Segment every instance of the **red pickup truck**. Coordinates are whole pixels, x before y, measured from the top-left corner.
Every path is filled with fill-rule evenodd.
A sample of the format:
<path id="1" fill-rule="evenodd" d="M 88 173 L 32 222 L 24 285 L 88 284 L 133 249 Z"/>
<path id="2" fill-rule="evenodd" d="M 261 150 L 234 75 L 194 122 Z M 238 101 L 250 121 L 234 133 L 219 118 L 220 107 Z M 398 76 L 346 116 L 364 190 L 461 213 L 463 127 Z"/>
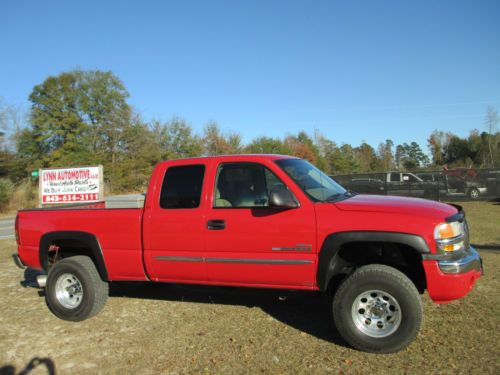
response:
<path id="1" fill-rule="evenodd" d="M 306 161 L 294 157 L 275 155 L 239 155 L 187 159 L 161 162 L 152 174 L 143 208 L 125 209 L 84 206 L 62 209 L 51 208 L 19 211 L 16 220 L 16 235 L 18 251 L 14 259 L 21 265 L 46 271 L 46 301 L 49 308 L 57 317 L 67 320 L 78 321 L 91 317 L 102 309 L 108 296 L 108 283 L 122 281 L 142 281 L 220 285 L 329 292 L 332 297 L 332 313 L 337 329 L 347 342 L 357 349 L 372 352 L 395 352 L 407 346 L 416 336 L 422 320 L 421 294 L 426 290 L 434 302 L 443 303 L 465 296 L 482 273 L 482 260 L 470 245 L 467 222 L 463 210 L 458 206 L 413 198 L 360 195 L 346 190 Z"/>

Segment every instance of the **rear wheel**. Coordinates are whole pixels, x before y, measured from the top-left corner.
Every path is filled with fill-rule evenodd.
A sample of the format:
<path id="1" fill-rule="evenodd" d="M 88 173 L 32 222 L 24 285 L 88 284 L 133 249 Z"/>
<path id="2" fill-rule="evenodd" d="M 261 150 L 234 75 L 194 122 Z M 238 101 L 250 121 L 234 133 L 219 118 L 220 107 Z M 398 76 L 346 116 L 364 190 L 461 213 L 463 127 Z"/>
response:
<path id="1" fill-rule="evenodd" d="M 45 300 L 50 310 L 58 317 L 64 320 L 75 321 L 81 321 L 91 317 L 98 313 L 104 306 L 108 296 L 108 284 L 102 280 L 92 260 L 86 256 L 75 256 L 58 261 L 50 270 L 47 279 Z"/>
<path id="2" fill-rule="evenodd" d="M 410 279 L 401 272 L 391 267 L 383 265 L 367 265 L 359 268 L 343 282 L 335 294 L 333 302 L 333 313 L 335 324 L 339 332 L 348 343 L 355 348 L 366 352 L 387 353 L 399 351 L 411 343 L 417 335 L 422 319 L 422 305 L 419 293 Z"/>
<path id="3" fill-rule="evenodd" d="M 479 198 L 480 197 L 480 193 L 479 189 L 475 188 L 471 188 L 469 191 L 468 196 L 469 198 L 474 200 Z"/>

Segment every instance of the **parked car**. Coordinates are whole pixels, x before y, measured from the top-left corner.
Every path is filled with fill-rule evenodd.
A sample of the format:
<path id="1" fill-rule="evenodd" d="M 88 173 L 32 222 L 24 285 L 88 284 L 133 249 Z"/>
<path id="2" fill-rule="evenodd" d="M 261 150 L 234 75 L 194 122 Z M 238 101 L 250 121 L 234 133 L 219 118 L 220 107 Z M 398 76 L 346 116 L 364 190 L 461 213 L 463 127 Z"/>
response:
<path id="1" fill-rule="evenodd" d="M 446 191 L 446 196 L 452 198 L 450 197 L 464 196 L 472 200 L 478 199 L 482 196 L 487 194 L 488 190 L 485 184 L 478 180 L 473 180 L 467 179 L 463 177 L 444 175 L 443 179 Z"/>
<path id="2" fill-rule="evenodd" d="M 48 274 L 38 277 L 39 286 L 45 286 L 46 303 L 53 314 L 64 320 L 81 321 L 95 315 L 105 306 L 110 283 L 124 281 L 182 283 L 299 290 L 328 293 L 332 298 L 331 310 L 336 327 L 346 342 L 359 350 L 382 353 L 395 352 L 410 344 L 420 329 L 423 311 L 420 295 L 426 290 L 435 303 L 444 303 L 466 296 L 482 273 L 481 257 L 469 244 L 469 229 L 462 207 L 423 199 L 353 194 L 306 161 L 293 157 L 273 155 L 239 155 L 165 161 L 157 165 L 152 174 L 143 208 L 103 208 L 98 205 L 77 207 L 22 210 L 16 216 L 15 228 L 18 251 L 14 258 L 18 265 L 43 270 Z"/>

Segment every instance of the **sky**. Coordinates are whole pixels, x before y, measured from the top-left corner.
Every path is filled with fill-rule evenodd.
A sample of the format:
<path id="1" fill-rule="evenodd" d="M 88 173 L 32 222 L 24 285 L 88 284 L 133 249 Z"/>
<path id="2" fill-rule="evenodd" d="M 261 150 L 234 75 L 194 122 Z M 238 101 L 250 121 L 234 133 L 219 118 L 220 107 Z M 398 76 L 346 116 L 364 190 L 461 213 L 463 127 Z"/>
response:
<path id="1" fill-rule="evenodd" d="M 488 104 L 500 111 L 500 1 L 245 1 L 241 0 L 225 1 L 48 1 L 2 0 L 0 4 L 0 97 L 9 104 L 29 109 L 28 96 L 35 85 L 43 82 L 49 76 L 77 68 L 88 70 L 111 70 L 121 79 L 130 93 L 129 102 L 145 120 L 167 120 L 174 116 L 185 118 L 199 134 L 207 122 L 216 121 L 223 130 L 241 133 L 245 143 L 258 136 L 280 137 L 303 130 L 312 134 L 316 129 L 338 144 L 348 143 L 355 146 L 365 141 L 375 147 L 386 139 L 399 143 L 416 141 L 426 150 L 427 137 L 435 130 L 450 131 L 460 136 L 467 136 L 472 129 L 486 130 L 484 119 Z"/>

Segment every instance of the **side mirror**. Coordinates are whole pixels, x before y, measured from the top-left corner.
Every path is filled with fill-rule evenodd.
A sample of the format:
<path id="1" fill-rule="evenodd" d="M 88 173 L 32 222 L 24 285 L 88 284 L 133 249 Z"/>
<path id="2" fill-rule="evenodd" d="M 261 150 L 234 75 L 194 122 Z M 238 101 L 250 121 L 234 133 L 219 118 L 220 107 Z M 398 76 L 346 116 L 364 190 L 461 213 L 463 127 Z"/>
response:
<path id="1" fill-rule="evenodd" d="M 299 206 L 299 205 L 292 193 L 287 188 L 283 186 L 278 189 L 271 190 L 269 198 L 269 207 L 290 208 L 295 208 Z"/>

